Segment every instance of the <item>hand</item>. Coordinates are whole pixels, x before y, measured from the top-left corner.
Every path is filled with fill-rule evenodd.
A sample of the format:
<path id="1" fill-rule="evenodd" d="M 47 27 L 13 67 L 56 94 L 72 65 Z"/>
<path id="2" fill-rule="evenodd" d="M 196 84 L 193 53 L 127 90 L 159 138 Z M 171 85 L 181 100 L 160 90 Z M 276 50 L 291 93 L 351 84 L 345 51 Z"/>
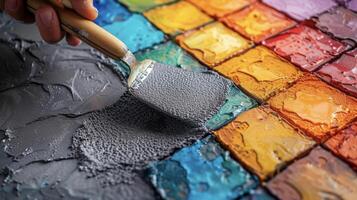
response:
<path id="1" fill-rule="evenodd" d="M 5 12 L 17 20 L 22 21 L 26 23 L 31 23 L 36 21 L 38 27 L 41 35 L 44 40 L 49 43 L 52 44 L 56 43 L 62 40 L 65 35 L 68 43 L 73 46 L 76 46 L 80 44 L 80 39 L 63 31 L 60 26 L 60 22 L 56 12 L 50 4 L 41 7 L 37 10 L 35 15 L 31 14 L 26 7 L 26 0 L 5 0 L 4 4 L 4 8 Z M 93 0 L 71 0 L 72 6 L 75 11 L 82 16 L 90 20 L 93 20 L 97 17 L 98 13 L 97 9 L 93 5 Z"/>

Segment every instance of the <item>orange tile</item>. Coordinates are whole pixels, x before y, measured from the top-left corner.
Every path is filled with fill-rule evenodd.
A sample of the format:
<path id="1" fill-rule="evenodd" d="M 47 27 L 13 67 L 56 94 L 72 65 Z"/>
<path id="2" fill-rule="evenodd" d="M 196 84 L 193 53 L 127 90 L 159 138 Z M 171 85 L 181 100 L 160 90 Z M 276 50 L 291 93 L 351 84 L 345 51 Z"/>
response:
<path id="1" fill-rule="evenodd" d="M 234 14 L 225 17 L 221 19 L 227 25 L 255 42 L 259 42 L 277 34 L 295 25 L 297 23 L 290 19 L 281 13 L 270 8 L 260 3 L 256 3 Z"/>
<path id="2" fill-rule="evenodd" d="M 190 2 L 194 4 L 201 9 L 210 15 L 217 18 L 222 17 L 235 11 L 243 8 L 256 1 L 257 0 L 187 0 Z"/>
<path id="3" fill-rule="evenodd" d="M 307 156 L 297 161 L 291 165 L 281 173 L 275 177 L 270 181 L 266 185 L 273 194 L 280 199 L 285 200 L 355 200 L 357 193 L 357 173 L 352 170 L 348 165 L 337 158 L 327 151 L 320 147 L 317 147 Z"/>
<path id="4" fill-rule="evenodd" d="M 253 43 L 247 40 L 238 34 L 226 27 L 222 23 L 216 22 L 201 28 L 198 30 L 181 35 L 176 38 L 181 47 L 182 47 L 192 54 L 198 59 L 202 62 L 211 67 L 216 65 L 253 46 Z"/>
<path id="5" fill-rule="evenodd" d="M 276 115 L 272 110 L 265 107 L 260 107 L 248 111 L 240 115 L 232 122 L 223 128 L 214 133 L 217 137 L 218 141 L 224 145 L 233 155 L 235 157 L 243 163 L 263 180 L 271 176 L 282 167 L 305 151 L 311 148 L 315 143 L 313 140 L 299 133 Z"/>
<path id="6" fill-rule="evenodd" d="M 357 121 L 355 122 L 345 129 L 341 131 L 326 142 L 325 145 L 337 155 L 348 162 L 356 169 L 357 169 Z"/>
<path id="7" fill-rule="evenodd" d="M 240 56 L 235 57 L 214 68 L 215 70 L 234 81 L 238 85 L 239 85 L 252 95 L 261 100 L 265 100 L 282 90 L 285 89 L 299 78 L 303 74 L 297 68 L 286 61 L 282 59 L 273 52 L 267 48 L 262 46 L 252 49 Z"/>
<path id="8" fill-rule="evenodd" d="M 268 101 L 270 105 L 288 120 L 304 131 L 308 135 L 312 137 L 319 142 L 323 141 L 333 135 L 354 119 L 357 115 L 357 99 L 344 94 L 323 82 L 314 76 L 306 73 L 297 83 L 286 91 L 275 96 Z"/>
<path id="9" fill-rule="evenodd" d="M 155 25 L 166 33 L 173 35 L 187 31 L 198 27 L 213 20 L 207 15 L 202 12 L 197 8 L 193 5 L 189 3 L 184 1 L 179 2 L 174 4 L 162 6 L 148 11 L 144 13 L 144 16 L 148 18 Z"/>

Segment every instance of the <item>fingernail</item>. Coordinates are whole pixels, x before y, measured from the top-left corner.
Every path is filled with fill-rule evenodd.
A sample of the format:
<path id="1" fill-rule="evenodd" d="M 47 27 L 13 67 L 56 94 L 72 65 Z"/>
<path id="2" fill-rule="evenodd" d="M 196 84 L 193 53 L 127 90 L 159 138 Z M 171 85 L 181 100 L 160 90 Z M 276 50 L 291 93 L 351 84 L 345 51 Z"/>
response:
<path id="1" fill-rule="evenodd" d="M 53 12 L 50 10 L 45 10 L 39 14 L 40 20 L 43 25 L 47 27 L 52 27 L 54 16 L 53 17 Z"/>
<path id="2" fill-rule="evenodd" d="M 5 9 L 9 11 L 16 11 L 18 7 L 18 0 L 9 0 L 11 1 L 6 1 L 5 5 Z"/>

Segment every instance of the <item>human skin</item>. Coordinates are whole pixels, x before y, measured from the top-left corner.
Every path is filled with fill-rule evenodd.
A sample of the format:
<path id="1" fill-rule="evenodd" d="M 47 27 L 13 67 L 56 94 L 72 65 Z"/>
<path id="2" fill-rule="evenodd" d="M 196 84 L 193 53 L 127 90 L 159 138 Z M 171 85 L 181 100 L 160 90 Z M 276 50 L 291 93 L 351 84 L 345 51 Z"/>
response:
<path id="1" fill-rule="evenodd" d="M 53 44 L 61 41 L 65 36 L 68 43 L 73 46 L 76 46 L 80 44 L 80 39 L 63 31 L 60 26 L 60 22 L 57 14 L 54 9 L 50 4 L 41 6 L 36 12 L 35 15 L 29 12 L 26 7 L 26 0 L 2 0 L 0 3 L 4 4 L 0 6 L 6 13 L 15 19 L 21 21 L 25 23 L 36 23 L 39 30 L 43 39 L 48 43 Z M 72 4 L 74 10 L 79 14 L 89 20 L 94 20 L 98 15 L 98 11 L 93 5 L 93 0 L 70 0 Z"/>

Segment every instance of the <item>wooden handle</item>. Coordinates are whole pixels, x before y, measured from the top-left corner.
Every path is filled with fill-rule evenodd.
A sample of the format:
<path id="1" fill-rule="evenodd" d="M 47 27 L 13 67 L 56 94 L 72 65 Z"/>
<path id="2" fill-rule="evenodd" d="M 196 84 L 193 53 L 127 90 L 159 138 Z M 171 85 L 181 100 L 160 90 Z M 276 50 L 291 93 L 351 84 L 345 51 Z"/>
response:
<path id="1" fill-rule="evenodd" d="M 125 44 L 114 36 L 93 22 L 86 19 L 76 13 L 70 9 L 62 7 L 54 6 L 60 19 L 62 28 L 67 32 L 76 36 L 91 46 L 97 49 L 106 55 L 116 60 L 121 59 L 128 57 L 128 53 L 131 54 Z M 48 4 L 48 0 L 27 0 L 28 9 L 34 13 L 37 9 L 43 5 Z M 50 0 L 52 1 L 59 2 L 54 0 Z"/>

